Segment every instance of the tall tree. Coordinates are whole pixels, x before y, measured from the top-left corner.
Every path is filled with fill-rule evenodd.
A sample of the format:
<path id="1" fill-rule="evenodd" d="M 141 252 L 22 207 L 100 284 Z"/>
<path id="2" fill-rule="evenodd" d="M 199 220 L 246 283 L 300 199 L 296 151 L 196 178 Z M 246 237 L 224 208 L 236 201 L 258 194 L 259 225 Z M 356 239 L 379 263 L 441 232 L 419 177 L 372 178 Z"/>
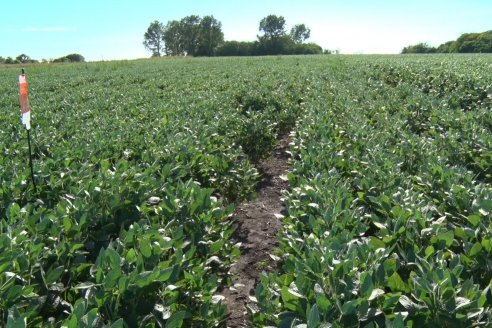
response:
<path id="1" fill-rule="evenodd" d="M 201 19 L 199 26 L 199 30 L 198 47 L 196 51 L 196 56 L 210 56 L 214 55 L 215 50 L 224 40 L 224 35 L 221 28 L 221 23 L 212 16 L 206 16 Z"/>
<path id="2" fill-rule="evenodd" d="M 302 43 L 310 37 L 310 33 L 311 33 L 310 29 L 304 24 L 298 24 L 293 27 L 292 27 L 290 32 L 290 36 L 295 43 L 297 44 L 301 44 Z"/>
<path id="3" fill-rule="evenodd" d="M 286 34 L 285 30 L 285 26 L 286 22 L 283 16 L 270 15 L 260 20 L 259 30 L 263 32 L 265 37 L 270 40 L 277 39 Z"/>
<path id="4" fill-rule="evenodd" d="M 290 47 L 293 42 L 290 38 L 286 33 L 285 28 L 285 20 L 283 16 L 270 15 L 260 20 L 259 31 L 263 32 L 264 35 L 258 36 L 259 44 L 259 54 L 264 55 L 270 55 L 283 54 L 288 53 Z"/>
<path id="5" fill-rule="evenodd" d="M 203 56 L 212 56 L 217 48 L 224 40 L 221 23 L 212 16 L 201 17 L 194 15 L 183 17 L 180 21 L 173 20 L 168 22 L 164 28 L 163 37 L 165 44 L 165 50 L 166 54 L 176 56 L 180 55 Z"/>
<path id="6" fill-rule="evenodd" d="M 22 55 L 17 56 L 15 60 L 17 61 L 15 62 L 22 63 L 28 63 L 32 62 L 31 58 L 28 55 L 24 54 L 20 54 Z"/>
<path id="7" fill-rule="evenodd" d="M 144 35 L 144 40 L 143 44 L 145 48 L 152 52 L 152 57 L 160 57 L 164 47 L 164 41 L 163 37 L 164 31 L 164 26 L 160 21 L 154 20 L 150 25 Z"/>
<path id="8" fill-rule="evenodd" d="M 174 21 L 169 21 L 166 25 L 164 29 L 163 37 L 165 44 L 165 51 L 166 55 L 171 56 L 179 56 L 185 54 L 181 24 L 178 20 L 172 20 Z"/>
<path id="9" fill-rule="evenodd" d="M 200 29 L 200 22 L 201 20 L 199 16 L 195 15 L 191 15 L 183 18 L 180 22 L 183 47 L 187 55 L 195 56 L 198 48 L 198 44 Z"/>

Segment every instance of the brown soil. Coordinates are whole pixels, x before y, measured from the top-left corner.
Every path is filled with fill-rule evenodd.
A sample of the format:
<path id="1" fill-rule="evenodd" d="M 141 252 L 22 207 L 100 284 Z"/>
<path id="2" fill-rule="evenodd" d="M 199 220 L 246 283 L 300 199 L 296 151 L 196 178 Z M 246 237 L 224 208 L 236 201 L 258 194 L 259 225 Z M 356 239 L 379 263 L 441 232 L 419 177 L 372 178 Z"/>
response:
<path id="1" fill-rule="evenodd" d="M 234 236 L 237 242 L 241 242 L 241 257 L 230 270 L 233 275 L 233 285 L 223 290 L 221 294 L 225 297 L 225 301 L 229 310 L 229 316 L 227 322 L 227 327 L 250 327 L 251 325 L 248 320 L 247 306 L 254 303 L 255 288 L 262 272 L 270 272 L 276 269 L 276 264 L 271 255 L 278 246 L 277 233 L 281 226 L 281 219 L 277 218 L 278 214 L 285 215 L 285 207 L 281 199 L 281 192 L 289 187 L 286 178 L 288 166 L 288 137 L 284 136 L 279 139 L 279 144 L 273 153 L 271 157 L 259 162 L 256 166 L 260 173 L 262 178 L 257 187 L 257 195 L 256 200 L 238 205 L 232 219 L 237 229 Z"/>

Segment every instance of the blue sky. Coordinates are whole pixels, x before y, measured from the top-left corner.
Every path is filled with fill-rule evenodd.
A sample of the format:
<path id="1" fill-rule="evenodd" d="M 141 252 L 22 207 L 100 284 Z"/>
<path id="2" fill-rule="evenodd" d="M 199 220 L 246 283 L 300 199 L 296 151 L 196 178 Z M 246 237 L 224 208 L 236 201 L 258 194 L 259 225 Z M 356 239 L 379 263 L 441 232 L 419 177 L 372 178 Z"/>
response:
<path id="1" fill-rule="evenodd" d="M 104 0 L 60 1 L 25 0 L 2 2 L 0 12 L 0 56 L 15 56 L 24 53 L 35 59 L 47 59 L 60 57 L 72 53 L 80 53 L 88 60 L 132 59 L 151 56 L 142 45 L 143 35 L 151 21 L 158 20 L 164 23 L 193 14 L 202 16 L 211 15 L 221 21 L 226 40 L 255 40 L 260 19 L 270 14 L 285 16 L 288 28 L 297 23 L 304 23 L 311 28 L 311 40 L 328 49 L 338 49 L 343 53 L 398 53 L 404 46 L 421 42 L 437 45 L 457 38 L 460 34 L 468 32 L 481 32 L 492 29 L 492 0 L 366 0 L 246 0 L 208 0 L 178 0 L 172 1 L 160 0 Z"/>

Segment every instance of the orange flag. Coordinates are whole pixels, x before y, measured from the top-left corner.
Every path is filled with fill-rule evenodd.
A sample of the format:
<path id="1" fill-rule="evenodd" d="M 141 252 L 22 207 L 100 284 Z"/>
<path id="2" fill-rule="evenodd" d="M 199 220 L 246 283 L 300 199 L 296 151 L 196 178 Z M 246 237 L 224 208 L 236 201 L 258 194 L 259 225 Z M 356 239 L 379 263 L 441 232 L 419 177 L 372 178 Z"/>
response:
<path id="1" fill-rule="evenodd" d="M 25 126 L 27 130 L 30 130 L 31 125 L 30 124 L 30 108 L 28 94 L 28 86 L 26 78 L 24 74 L 19 75 L 20 96 L 21 116 L 22 122 Z"/>

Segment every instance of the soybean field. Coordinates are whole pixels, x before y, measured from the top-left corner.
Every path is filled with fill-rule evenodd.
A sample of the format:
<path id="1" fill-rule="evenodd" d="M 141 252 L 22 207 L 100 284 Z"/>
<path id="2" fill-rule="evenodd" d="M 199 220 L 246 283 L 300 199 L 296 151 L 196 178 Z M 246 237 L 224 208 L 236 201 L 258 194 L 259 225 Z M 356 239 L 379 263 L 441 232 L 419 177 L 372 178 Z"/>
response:
<path id="1" fill-rule="evenodd" d="M 18 81 L 21 66 L 0 67 L 0 327 L 227 327 L 231 313 L 222 292 L 234 284 L 231 269 L 244 253 L 235 235 L 238 223 L 233 212 L 240 204 L 259 198 L 258 187 L 264 180 L 260 164 L 274 153 L 281 137 L 288 140 L 288 186 L 279 196 L 287 211 L 270 215 L 279 221 L 278 248 L 271 254 L 274 270 L 259 270 L 257 282 L 244 304 L 249 327 L 489 327 L 492 323 L 492 55 L 353 56 L 327 55 L 229 58 L 184 58 L 68 64 L 34 64 L 25 66 L 31 106 L 31 131 L 35 189 L 30 176 L 26 132 L 20 121 Z"/>

